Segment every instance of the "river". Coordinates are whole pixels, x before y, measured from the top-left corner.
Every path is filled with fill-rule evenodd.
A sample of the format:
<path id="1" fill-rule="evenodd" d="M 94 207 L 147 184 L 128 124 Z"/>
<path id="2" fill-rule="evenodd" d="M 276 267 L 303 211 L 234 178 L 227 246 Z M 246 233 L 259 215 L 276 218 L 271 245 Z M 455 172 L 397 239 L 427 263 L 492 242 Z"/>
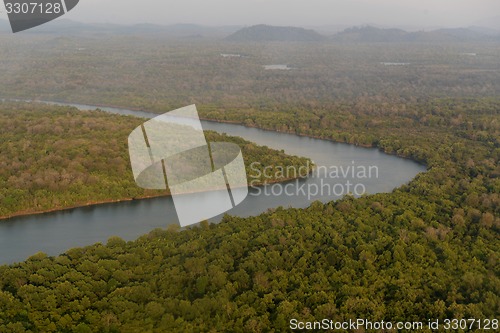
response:
<path id="1" fill-rule="evenodd" d="M 282 149 L 288 154 L 308 157 L 318 166 L 317 171 L 307 178 L 282 184 L 272 184 L 256 188 L 250 188 L 249 196 L 239 205 L 226 213 L 239 216 L 254 216 L 278 206 L 304 208 L 316 199 L 325 202 L 337 199 L 349 189 L 355 194 L 355 190 L 365 190 L 368 194 L 388 192 L 408 182 L 421 172 L 426 171 L 425 167 L 413 161 L 386 154 L 374 148 L 366 148 L 323 140 L 245 127 L 240 125 L 201 121 L 204 129 L 241 137 L 247 140 L 276 149 Z M 78 208 L 50 213 L 18 217 L 0 222 L 0 264 L 8 264 L 21 261 L 38 252 L 57 255 L 71 248 L 85 246 L 100 242 L 104 243 L 112 236 L 118 236 L 126 240 L 132 240 L 155 229 L 178 223 L 172 200 L 169 196 L 150 199 L 114 203 Z M 98 107 L 103 111 L 118 114 L 150 118 L 157 115 L 145 112 L 105 107 Z M 75 104 L 62 104 L 73 106 L 82 110 L 95 109 L 95 106 Z M 203 203 L 203 194 L 196 194 L 198 203 Z M 213 222 L 219 222 L 222 215 L 209 220 Z"/>

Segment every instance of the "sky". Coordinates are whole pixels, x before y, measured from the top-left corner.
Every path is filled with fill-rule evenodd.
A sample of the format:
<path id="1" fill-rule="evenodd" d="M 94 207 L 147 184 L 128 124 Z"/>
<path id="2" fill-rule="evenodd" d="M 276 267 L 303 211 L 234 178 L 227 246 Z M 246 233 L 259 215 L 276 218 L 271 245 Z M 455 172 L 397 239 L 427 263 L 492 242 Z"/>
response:
<path id="1" fill-rule="evenodd" d="M 469 26 L 486 19 L 500 15 L 500 0 L 174 0 L 80 0 L 80 4 L 64 17 L 77 21 L 93 23 L 111 23 L 126 24 L 147 23 L 164 24 L 191 23 L 214 26 L 219 25 L 248 25 L 259 24 L 309 26 L 377 24 L 384 26 L 416 26 L 420 27 L 437 26 L 450 27 Z"/>

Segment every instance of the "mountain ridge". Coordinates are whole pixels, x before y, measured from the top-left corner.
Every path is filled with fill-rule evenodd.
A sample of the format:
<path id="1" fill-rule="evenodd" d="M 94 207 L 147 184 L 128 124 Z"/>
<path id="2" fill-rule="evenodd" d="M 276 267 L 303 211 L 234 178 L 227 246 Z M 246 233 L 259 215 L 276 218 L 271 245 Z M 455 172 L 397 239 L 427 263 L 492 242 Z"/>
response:
<path id="1" fill-rule="evenodd" d="M 313 29 L 290 26 L 275 26 L 262 24 L 245 27 L 235 25 L 229 26 L 206 26 L 195 24 L 184 23 L 165 25 L 145 23 L 129 25 L 86 23 L 65 19 L 59 19 L 23 33 L 30 34 L 39 34 L 76 35 L 102 33 L 124 35 L 130 35 L 134 34 L 184 38 L 195 37 L 203 37 L 222 39 L 227 41 L 254 42 L 276 41 L 317 42 L 323 41 L 342 42 L 457 42 L 480 41 L 500 41 L 500 31 L 479 26 L 455 28 L 441 28 L 429 30 L 409 31 L 399 28 L 392 28 L 380 27 L 373 25 L 355 26 L 347 28 L 334 34 L 320 33 Z M 0 32 L 11 32 L 8 20 L 0 19 Z"/>
<path id="2" fill-rule="evenodd" d="M 393 28 L 380 28 L 368 25 L 369 26 L 354 27 L 348 28 L 330 37 L 330 40 L 342 42 L 454 42 L 477 41 L 481 41 L 500 40 L 500 31 L 498 34 L 486 33 L 476 27 L 470 28 L 442 28 L 429 31 L 423 31 L 409 32 L 401 29 Z"/>
<path id="3" fill-rule="evenodd" d="M 285 26 L 275 26 L 261 24 L 243 28 L 225 38 L 228 41 L 306 41 L 323 41 L 327 39 L 327 37 L 320 34 L 314 30 L 299 27 Z"/>

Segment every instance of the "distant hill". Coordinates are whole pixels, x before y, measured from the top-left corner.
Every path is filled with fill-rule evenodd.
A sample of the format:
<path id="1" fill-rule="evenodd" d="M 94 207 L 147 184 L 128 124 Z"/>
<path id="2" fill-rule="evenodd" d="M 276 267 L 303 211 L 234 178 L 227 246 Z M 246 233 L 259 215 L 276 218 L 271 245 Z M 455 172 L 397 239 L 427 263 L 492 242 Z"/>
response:
<path id="1" fill-rule="evenodd" d="M 338 33 L 332 37 L 333 40 L 340 41 L 370 42 L 392 42 L 405 41 L 407 37 L 408 33 L 406 31 L 399 29 L 383 29 L 370 26 L 364 27 L 356 27 L 348 28 L 343 31 Z"/>
<path id="2" fill-rule="evenodd" d="M 500 29 L 494 29 L 486 27 L 478 26 L 471 26 L 467 28 L 472 31 L 474 31 L 480 33 L 484 35 L 495 36 L 500 36 Z"/>
<path id="3" fill-rule="evenodd" d="M 399 29 L 386 29 L 370 26 L 356 27 L 346 29 L 330 38 L 335 41 L 352 42 L 442 42 L 465 41 L 473 41 L 492 40 L 493 36 L 483 33 L 479 29 L 465 28 L 457 28 L 441 29 L 430 31 L 409 32 Z"/>
<path id="4" fill-rule="evenodd" d="M 282 27 L 263 25 L 256 25 L 254 26 L 248 27 L 241 29 L 227 37 L 226 40 L 231 41 L 321 41 L 326 40 L 326 37 L 312 30 L 296 27 Z"/>

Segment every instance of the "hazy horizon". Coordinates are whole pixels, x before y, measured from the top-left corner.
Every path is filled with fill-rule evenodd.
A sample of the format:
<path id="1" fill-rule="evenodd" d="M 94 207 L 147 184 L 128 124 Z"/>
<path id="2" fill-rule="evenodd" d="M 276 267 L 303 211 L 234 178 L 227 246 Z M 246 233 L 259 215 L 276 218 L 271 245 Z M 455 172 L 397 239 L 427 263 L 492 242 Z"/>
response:
<path id="1" fill-rule="evenodd" d="M 125 0 L 107 0 L 105 3 L 99 0 L 82 0 L 74 9 L 62 18 L 85 23 L 109 23 L 127 25 L 146 23 L 167 25 L 176 24 L 195 24 L 209 26 L 226 26 L 230 25 L 247 26 L 258 24 L 311 27 L 334 26 L 356 26 L 369 24 L 387 27 L 405 27 L 409 29 L 416 29 L 436 27 L 463 27 L 478 25 L 500 28 L 500 24 L 495 17 L 500 11 L 500 1 L 494 0 L 457 1 L 453 0 L 423 0 L 417 1 L 379 0 L 375 3 L 368 0 L 312 0 L 308 1 L 298 0 L 242 0 L 238 1 L 222 0 L 203 1 L 189 0 L 183 2 L 144 0 L 138 5 L 137 1 Z M 1 6 L 0 18 L 7 19 L 6 10 Z"/>

